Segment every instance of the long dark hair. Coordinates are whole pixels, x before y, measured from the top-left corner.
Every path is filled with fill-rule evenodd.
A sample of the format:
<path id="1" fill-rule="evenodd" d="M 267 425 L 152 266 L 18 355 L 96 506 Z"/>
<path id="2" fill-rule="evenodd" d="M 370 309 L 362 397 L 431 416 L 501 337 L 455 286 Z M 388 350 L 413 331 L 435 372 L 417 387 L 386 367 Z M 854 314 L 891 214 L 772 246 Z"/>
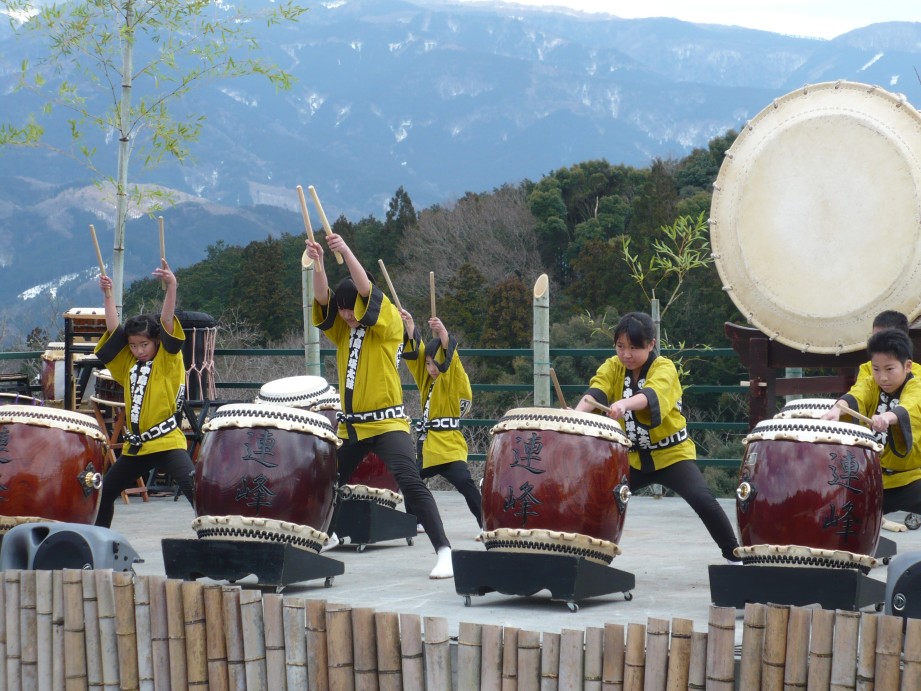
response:
<path id="1" fill-rule="evenodd" d="M 631 312 L 622 316 L 615 328 L 614 335 L 614 340 L 617 341 L 622 335 L 626 335 L 631 345 L 638 348 L 647 346 L 650 343 L 655 340 L 655 325 L 650 315 L 642 312 Z"/>

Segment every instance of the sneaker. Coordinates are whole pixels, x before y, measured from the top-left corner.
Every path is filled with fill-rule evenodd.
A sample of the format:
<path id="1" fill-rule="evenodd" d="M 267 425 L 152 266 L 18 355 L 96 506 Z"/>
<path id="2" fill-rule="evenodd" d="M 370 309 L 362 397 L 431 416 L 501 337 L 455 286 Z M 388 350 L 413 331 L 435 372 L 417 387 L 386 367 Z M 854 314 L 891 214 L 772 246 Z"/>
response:
<path id="1" fill-rule="evenodd" d="M 882 529 L 893 532 L 903 532 L 907 530 L 906 525 L 901 523 L 895 522 L 884 518 L 882 524 Z"/>
<path id="2" fill-rule="evenodd" d="M 416 529 L 417 533 L 417 534 L 421 534 L 425 533 L 425 529 L 421 523 L 417 523 Z"/>
<path id="3" fill-rule="evenodd" d="M 338 536 L 334 533 L 329 539 L 325 545 L 321 547 L 320 553 L 324 553 L 337 547 L 340 543 Z"/>
<path id="4" fill-rule="evenodd" d="M 442 579 L 453 578 L 453 570 L 452 553 L 450 547 L 443 547 L 438 549 L 437 554 L 437 559 L 436 564 L 429 576 L 430 579 Z"/>
<path id="5" fill-rule="evenodd" d="M 739 559 L 728 559 L 727 557 L 726 562 L 728 565 L 739 566 L 743 566 L 743 562 Z"/>

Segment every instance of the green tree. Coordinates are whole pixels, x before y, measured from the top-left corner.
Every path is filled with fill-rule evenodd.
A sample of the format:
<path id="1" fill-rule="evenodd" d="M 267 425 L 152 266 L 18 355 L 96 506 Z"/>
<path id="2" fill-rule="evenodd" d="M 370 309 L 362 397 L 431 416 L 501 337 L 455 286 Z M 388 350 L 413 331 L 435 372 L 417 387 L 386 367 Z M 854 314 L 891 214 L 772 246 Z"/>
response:
<path id="1" fill-rule="evenodd" d="M 116 211 L 112 274 L 116 305 L 122 309 L 125 233 L 129 202 L 140 205 L 144 195 L 139 188 L 129 186 L 129 162 L 138 155 L 146 167 L 155 166 L 165 158 L 181 162 L 189 156 L 189 145 L 199 138 L 204 116 L 173 116 L 172 106 L 193 88 L 211 80 L 254 75 L 264 77 L 281 89 L 290 87 L 291 75 L 258 57 L 258 45 L 250 29 L 252 20 L 265 20 L 269 25 L 295 21 L 307 10 L 291 1 L 274 4 L 256 13 L 244 12 L 238 3 L 217 6 L 209 0 L 84 0 L 62 3 L 43 3 L 36 9 L 32 0 L 0 0 L 0 9 L 11 16 L 25 19 L 20 23 L 13 22 L 14 29 L 25 38 L 42 41 L 48 53 L 36 66 L 22 60 L 19 87 L 31 90 L 43 101 L 43 117 L 58 108 L 66 110 L 72 148 L 62 152 L 84 163 L 98 184 L 108 183 L 114 191 Z M 41 144 L 45 133 L 42 116 L 31 115 L 27 122 L 0 124 L 0 145 L 35 146 Z M 89 132 L 94 131 L 110 137 L 117 150 L 117 174 L 105 175 Z M 155 210 L 166 200 L 162 195 L 152 201 Z"/>
<path id="2" fill-rule="evenodd" d="M 485 323 L 480 340 L 480 348 L 521 348 L 530 346 L 532 334 L 532 292 L 519 276 L 513 275 L 496 285 L 490 290 L 486 301 L 484 319 Z"/>
<path id="3" fill-rule="evenodd" d="M 397 266 L 397 259 L 400 255 L 400 248 L 410 229 L 417 224 L 417 215 L 410 198 L 404 187 L 400 186 L 390 201 L 383 225 L 378 236 L 378 245 L 375 259 L 382 259 L 387 267 Z"/>

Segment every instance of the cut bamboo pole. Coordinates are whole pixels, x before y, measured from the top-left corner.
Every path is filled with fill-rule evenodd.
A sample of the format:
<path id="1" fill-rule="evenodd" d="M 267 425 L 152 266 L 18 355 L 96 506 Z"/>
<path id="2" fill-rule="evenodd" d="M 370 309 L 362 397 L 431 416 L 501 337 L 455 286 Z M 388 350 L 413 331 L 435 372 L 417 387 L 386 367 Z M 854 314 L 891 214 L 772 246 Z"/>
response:
<path id="1" fill-rule="evenodd" d="M 102 656 L 98 618 L 98 604 L 94 571 L 81 571 L 83 598 L 84 622 L 84 631 L 86 650 L 86 660 L 87 680 L 90 688 L 98 688 L 102 686 Z"/>
<path id="2" fill-rule="evenodd" d="M 261 591 L 253 590 L 240 590 L 240 606 L 247 689 L 268 689 L 265 652 L 264 622 Z"/>
<path id="3" fill-rule="evenodd" d="M 624 644 L 625 630 L 624 626 L 620 624 L 606 623 L 604 629 L 603 681 L 602 688 L 606 691 L 621 690 L 624 685 L 624 668 L 625 648 Z"/>
<path id="4" fill-rule="evenodd" d="M 377 691 L 379 687 L 378 680 L 378 662 L 374 614 L 374 610 L 370 608 L 354 608 L 351 613 L 354 656 L 354 680 L 356 691 Z"/>
<path id="5" fill-rule="evenodd" d="M 24 689 L 36 689 L 38 685 L 38 650 L 38 646 L 35 571 L 22 571 L 20 575 L 20 606 L 21 658 L 22 685 Z"/>
<path id="6" fill-rule="evenodd" d="M 559 675 L 561 635 L 557 633 L 549 633 L 545 632 L 542 636 L 541 671 L 541 691 L 557 691 L 559 687 Z M 486 650 L 486 639 L 484 634 L 484 659 Z M 481 688 L 486 689 L 492 688 L 484 684 Z"/>
<path id="7" fill-rule="evenodd" d="M 480 624 L 460 622 L 458 630 L 457 657 L 457 666 L 458 688 L 467 689 L 474 691 L 480 690 L 480 671 L 482 656 L 482 628 Z"/>
<path id="8" fill-rule="evenodd" d="M 225 633 L 225 641 L 229 686 L 230 691 L 246 691 L 246 673 L 243 638 L 243 625 L 241 615 L 241 589 L 236 586 L 225 586 L 222 592 L 222 610 Z"/>
<path id="9" fill-rule="evenodd" d="M 895 689 L 899 687 L 902 647 L 902 633 L 905 620 L 900 617 L 884 615 L 878 615 L 877 620 L 876 664 L 873 681 L 876 689 Z"/>
<path id="10" fill-rule="evenodd" d="M 187 689 L 202 689 L 208 687 L 207 635 L 205 617 L 203 584 L 193 581 L 180 583 L 180 588 L 183 616 L 186 664 Z"/>
<path id="11" fill-rule="evenodd" d="M 400 614 L 401 643 L 401 661 L 404 684 L 405 688 L 420 689 L 424 688 L 423 650 L 422 639 L 422 626 L 420 616 L 407 614 Z M 499 688 L 499 681 L 497 676 L 496 685 L 492 688 Z"/>
<path id="12" fill-rule="evenodd" d="M 64 605 L 64 574 L 62 570 L 52 571 L 52 689 L 64 689 L 66 684 L 65 667 L 65 634 Z M 3 652 L 5 652 L 5 632 L 2 639 Z M 2 599 L 2 589 L 0 589 L 0 599 Z M 2 624 L 2 617 L 0 617 L 0 624 Z"/>
<path id="13" fill-rule="evenodd" d="M 766 605 L 758 603 L 747 603 L 744 612 L 742 646 L 739 672 L 740 688 L 746 688 L 759 689 L 761 685 L 766 613 Z"/>
<path id="14" fill-rule="evenodd" d="M 811 622 L 811 610 L 800 607 L 793 607 L 790 611 L 787 632 L 784 673 L 784 688 L 805 688 L 808 680 L 808 656 Z"/>
<path id="15" fill-rule="evenodd" d="M 223 590 L 222 586 L 215 584 L 205 586 L 203 594 L 206 629 L 206 644 L 208 671 L 209 688 L 215 691 L 227 691 L 229 687 L 223 608 Z"/>
<path id="16" fill-rule="evenodd" d="M 7 624 L 5 614 L 6 610 L 5 589 L 2 578 L 0 581 L 0 654 L 0 680 L 0 688 L 6 691 L 6 663 L 8 650 L 7 641 Z"/>
<path id="17" fill-rule="evenodd" d="M 669 630 L 669 620 L 649 617 L 647 621 L 646 646 L 646 659 L 644 673 L 644 690 L 649 691 L 665 691 L 667 678 L 668 662 Z"/>
<path id="18" fill-rule="evenodd" d="M 703 632 L 693 632 L 691 639 L 691 656 L 689 668 L 689 674 L 688 689 L 706 689 L 706 669 L 708 641 L 708 635 Z"/>
<path id="19" fill-rule="evenodd" d="M 158 691 L 170 688 L 170 656 L 166 583 L 166 577 L 157 575 L 148 578 L 148 590 L 150 605 L 151 652 L 154 684 L 154 688 Z"/>
<path id="20" fill-rule="evenodd" d="M 266 671 L 268 688 L 275 690 L 284 691 L 287 685 L 287 677 L 285 665 L 285 635 L 283 617 L 283 599 L 280 594 L 266 593 L 262 598 L 265 638 Z"/>
<path id="21" fill-rule="evenodd" d="M 84 625 L 82 571 L 75 569 L 65 569 L 63 573 L 64 629 L 65 687 L 69 691 L 73 689 L 86 689 L 88 685 L 86 666 L 86 647 Z M 9 656 L 9 638 L 7 644 Z"/>
<path id="22" fill-rule="evenodd" d="M 667 691 L 685 691 L 688 687 L 689 669 L 691 650 L 691 638 L 693 631 L 693 621 L 688 619 L 674 618 L 671 622 L 671 641 L 668 656 L 667 681 L 666 686 Z"/>
<path id="23" fill-rule="evenodd" d="M 921 689 L 921 620 L 909 617 L 906 621 L 906 628 L 903 661 L 902 689 Z"/>
<path id="24" fill-rule="evenodd" d="M 328 649 L 326 619 L 326 602 L 322 600 L 308 600 L 307 605 L 307 629 L 306 633 L 307 653 L 308 690 L 313 691 L 324 691 L 329 688 L 328 665 Z"/>
<path id="25" fill-rule="evenodd" d="M 37 645 L 36 674 L 36 680 L 38 691 L 50 691 L 54 688 L 53 683 L 53 627 L 52 623 L 53 611 L 53 572 L 48 570 L 35 571 L 36 593 L 36 641 Z"/>
<path id="26" fill-rule="evenodd" d="M 577 689 L 582 687 L 584 656 L 584 638 L 582 630 L 564 629 L 561 632 L 559 674 L 559 684 L 562 689 Z"/>
<path id="27" fill-rule="evenodd" d="M 354 653 L 352 643 L 351 608 L 349 605 L 328 603 L 326 607 L 326 618 L 329 688 L 339 691 L 349 691 L 354 688 Z"/>
<path id="28" fill-rule="evenodd" d="M 167 579 L 165 587 L 167 614 L 167 627 L 170 677 L 172 689 L 186 689 L 188 684 L 186 651 L 185 646 L 185 627 L 182 600 L 182 581 L 175 579 Z"/>
<path id="29" fill-rule="evenodd" d="M 113 573 L 112 578 L 119 678 L 122 688 L 129 689 L 139 689 L 140 683 L 138 668 L 138 642 L 135 612 L 135 596 L 134 579 L 132 573 L 123 571 Z"/>
<path id="30" fill-rule="evenodd" d="M 857 652 L 857 689 L 870 691 L 875 688 L 874 679 L 876 663 L 876 648 L 879 618 L 874 614 L 862 613 L 860 620 L 860 635 Z"/>
<path id="31" fill-rule="evenodd" d="M 787 645 L 786 641 L 790 609 L 789 605 L 767 604 L 765 620 L 765 637 L 762 658 L 762 688 L 766 691 L 783 688 L 784 673 Z"/>
<path id="32" fill-rule="evenodd" d="M 503 627 L 502 640 L 502 658 L 501 687 L 502 691 L 513 691 L 517 688 L 518 642 L 519 629 L 515 627 L 508 626 Z"/>
<path id="33" fill-rule="evenodd" d="M 305 601 L 300 598 L 285 598 L 283 602 L 283 621 L 284 633 L 286 678 L 287 688 L 293 691 L 300 691 L 307 688 L 306 613 Z"/>
<path id="34" fill-rule="evenodd" d="M 625 691 L 641 691 L 644 687 L 645 649 L 645 638 L 646 628 L 644 624 L 632 623 L 627 626 L 625 657 L 625 664 L 624 687 Z"/>
<path id="35" fill-rule="evenodd" d="M 99 569 L 91 572 L 95 579 L 98 618 L 101 672 L 103 688 L 109 691 L 117 691 L 120 682 L 115 600 L 113 574 L 112 569 Z"/>
<path id="36" fill-rule="evenodd" d="M 399 617 L 396 613 L 384 612 L 377 612 L 375 616 L 376 646 L 378 659 L 377 663 L 380 677 L 379 683 L 380 691 L 402 691 L 403 687 L 402 669 L 400 653 L 400 640 Z M 462 655 L 461 641 L 466 624 L 461 623 L 458 647 L 458 657 Z M 473 689 L 477 686 L 471 685 L 466 687 Z M 465 688 L 464 684 L 460 684 L 460 688 Z M 477 665 L 477 682 L 479 669 Z"/>
<path id="37" fill-rule="evenodd" d="M 540 632 L 522 630 L 518 631 L 517 665 L 517 691 L 540 691 L 540 673 L 541 655 Z M 479 685 L 473 685 L 466 688 L 476 689 Z M 463 684 L 459 688 L 465 688 Z"/>
<path id="38" fill-rule="evenodd" d="M 452 685 L 452 676 L 450 642 L 447 619 L 443 617 L 425 617 L 424 622 L 425 640 L 424 644 L 426 689 L 450 689 Z"/>
<path id="39" fill-rule="evenodd" d="M 857 654 L 861 613 L 838 610 L 835 616 L 835 627 L 831 674 L 831 691 L 842 691 L 855 688 L 857 668 Z"/>
<path id="40" fill-rule="evenodd" d="M 137 660 L 139 687 L 141 691 L 153 691 L 154 683 L 153 650 L 152 646 L 151 627 L 150 576 L 136 576 L 134 584 L 134 612 L 137 647 Z"/>
<path id="41" fill-rule="evenodd" d="M 734 684 L 735 608 L 711 606 L 708 628 L 707 665 L 707 691 L 733 691 Z"/>
<path id="42" fill-rule="evenodd" d="M 831 682 L 831 665 L 834 635 L 835 612 L 831 610 L 817 609 L 812 612 L 812 628 L 810 637 L 809 650 L 807 688 L 814 689 L 828 689 Z"/>
<path id="43" fill-rule="evenodd" d="M 6 688 L 10 691 L 19 691 L 22 687 L 22 677 L 21 662 L 22 648 L 20 624 L 20 608 L 21 604 L 20 581 L 20 570 L 8 570 L 3 573 L 3 585 L 5 605 L 4 617 L 7 634 L 7 645 L 5 662 Z"/>
<path id="44" fill-rule="evenodd" d="M 480 688 L 492 690 L 501 688 L 502 660 L 502 628 L 496 625 L 484 625 L 481 630 L 482 652 L 482 663 L 480 681 Z"/>
<path id="45" fill-rule="evenodd" d="M 585 631 L 585 648 L 584 681 L 583 690 L 588 691 L 601 691 L 603 667 L 604 629 L 599 627 L 587 627 Z"/>

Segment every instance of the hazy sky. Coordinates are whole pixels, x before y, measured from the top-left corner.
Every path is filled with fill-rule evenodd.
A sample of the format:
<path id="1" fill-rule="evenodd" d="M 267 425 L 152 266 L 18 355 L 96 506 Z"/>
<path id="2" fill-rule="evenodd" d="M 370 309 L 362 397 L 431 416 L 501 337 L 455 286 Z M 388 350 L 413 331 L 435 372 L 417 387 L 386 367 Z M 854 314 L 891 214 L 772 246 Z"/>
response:
<path id="1" fill-rule="evenodd" d="M 520 4 L 539 6 L 562 6 L 590 12 L 602 12 L 625 18 L 654 17 L 672 17 L 691 22 L 735 25 L 788 34 L 825 38 L 832 38 L 848 31 L 874 23 L 888 21 L 908 21 L 921 22 L 921 0 L 629 0 L 516 0 Z M 463 0 L 468 2 L 493 1 L 495 0 Z"/>

